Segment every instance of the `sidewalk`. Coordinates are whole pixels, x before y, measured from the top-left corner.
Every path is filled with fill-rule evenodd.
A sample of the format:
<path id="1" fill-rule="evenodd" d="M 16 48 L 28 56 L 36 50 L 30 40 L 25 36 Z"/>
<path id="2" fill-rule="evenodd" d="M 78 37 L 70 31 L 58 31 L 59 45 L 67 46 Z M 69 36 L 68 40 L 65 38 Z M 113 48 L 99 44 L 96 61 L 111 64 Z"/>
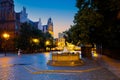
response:
<path id="1" fill-rule="evenodd" d="M 120 78 L 120 60 L 116 60 L 111 58 L 104 55 L 102 55 L 102 57 L 100 59 L 100 64 L 112 72 L 117 76 Z"/>

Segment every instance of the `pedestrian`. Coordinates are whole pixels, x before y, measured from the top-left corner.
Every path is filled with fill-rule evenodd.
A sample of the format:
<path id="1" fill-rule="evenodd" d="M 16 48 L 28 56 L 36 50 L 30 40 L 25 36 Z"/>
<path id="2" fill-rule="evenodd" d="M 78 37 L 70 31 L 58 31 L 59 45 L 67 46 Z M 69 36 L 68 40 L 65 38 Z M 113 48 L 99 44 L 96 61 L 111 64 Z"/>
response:
<path id="1" fill-rule="evenodd" d="M 19 49 L 18 52 L 18 56 L 22 55 L 21 54 L 21 49 Z"/>

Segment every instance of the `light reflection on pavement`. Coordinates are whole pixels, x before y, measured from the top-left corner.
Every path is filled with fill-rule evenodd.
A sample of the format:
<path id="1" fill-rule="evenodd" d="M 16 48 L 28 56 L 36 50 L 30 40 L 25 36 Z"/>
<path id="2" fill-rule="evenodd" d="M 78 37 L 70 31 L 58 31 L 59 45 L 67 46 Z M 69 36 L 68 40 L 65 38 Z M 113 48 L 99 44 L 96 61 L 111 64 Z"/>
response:
<path id="1" fill-rule="evenodd" d="M 10 54 L 7 56 L 0 56 L 0 80 L 119 80 L 113 73 L 99 65 L 96 61 L 87 59 L 82 59 L 85 61 L 85 65 L 81 66 L 71 67 L 59 67 L 51 66 L 47 65 L 47 61 L 51 58 L 50 55 L 50 53 L 40 53 L 36 54 L 24 54 L 20 56 L 17 56 L 17 54 Z"/>

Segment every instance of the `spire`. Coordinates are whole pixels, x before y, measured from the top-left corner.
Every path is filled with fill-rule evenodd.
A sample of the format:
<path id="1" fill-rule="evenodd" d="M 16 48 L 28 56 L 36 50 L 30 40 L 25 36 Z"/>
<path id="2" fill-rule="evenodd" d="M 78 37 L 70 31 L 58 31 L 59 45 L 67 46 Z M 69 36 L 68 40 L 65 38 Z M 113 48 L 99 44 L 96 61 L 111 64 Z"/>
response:
<path id="1" fill-rule="evenodd" d="M 23 5 L 23 12 L 26 13 L 26 9 Z"/>
<path id="2" fill-rule="evenodd" d="M 28 14 L 26 13 L 26 9 L 23 5 L 23 8 L 20 13 L 20 21 L 21 23 L 28 22 Z"/>

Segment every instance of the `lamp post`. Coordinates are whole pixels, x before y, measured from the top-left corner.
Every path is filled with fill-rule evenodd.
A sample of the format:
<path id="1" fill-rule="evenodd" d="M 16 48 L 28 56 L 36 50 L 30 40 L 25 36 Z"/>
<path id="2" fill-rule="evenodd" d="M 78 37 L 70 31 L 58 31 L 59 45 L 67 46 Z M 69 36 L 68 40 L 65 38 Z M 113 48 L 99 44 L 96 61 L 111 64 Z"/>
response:
<path id="1" fill-rule="evenodd" d="M 40 40 L 36 38 L 33 38 L 32 41 L 35 45 L 34 48 L 36 46 L 37 48 L 38 44 L 39 46 Z M 35 49 L 36 51 L 36 48 Z"/>
<path id="2" fill-rule="evenodd" d="M 5 40 L 5 48 L 4 46 L 5 52 L 5 57 L 6 55 L 6 44 L 7 46 L 6 42 L 9 38 L 11 36 L 7 33 L 3 33 L 3 35 L 2 35 Z"/>
<path id="3" fill-rule="evenodd" d="M 50 45 L 51 44 L 49 40 L 48 39 L 45 43 L 46 47 L 46 50 L 50 50 L 52 49 L 49 49 Z"/>

